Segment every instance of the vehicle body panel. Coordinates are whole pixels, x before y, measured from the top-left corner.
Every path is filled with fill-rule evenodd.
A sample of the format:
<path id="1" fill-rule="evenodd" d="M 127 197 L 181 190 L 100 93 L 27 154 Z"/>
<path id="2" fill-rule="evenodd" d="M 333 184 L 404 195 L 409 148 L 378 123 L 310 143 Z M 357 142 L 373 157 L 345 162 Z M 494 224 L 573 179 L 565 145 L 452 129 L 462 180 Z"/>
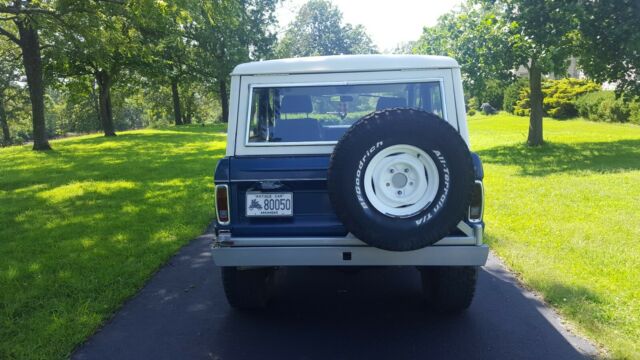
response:
<path id="1" fill-rule="evenodd" d="M 422 249 L 404 252 L 395 252 L 374 248 L 351 235 L 337 217 L 329 200 L 327 189 L 327 170 L 335 142 L 288 144 L 248 144 L 248 124 L 252 88 L 266 86 L 342 85 L 436 81 L 441 84 L 445 120 L 455 128 L 468 145 L 469 140 L 459 67 L 453 59 L 442 57 L 382 56 L 339 56 L 271 61 L 239 65 L 232 74 L 226 158 L 220 160 L 215 172 L 215 184 L 229 186 L 230 224 L 217 224 L 213 252 L 214 259 L 219 266 L 372 265 L 483 265 L 489 250 L 482 242 L 483 222 L 461 222 L 456 230 L 435 244 Z M 246 217 L 246 193 L 250 191 L 279 192 L 293 192 L 293 216 L 274 218 Z M 480 159 L 474 153 L 473 160 L 477 180 L 481 181 L 483 174 Z"/>

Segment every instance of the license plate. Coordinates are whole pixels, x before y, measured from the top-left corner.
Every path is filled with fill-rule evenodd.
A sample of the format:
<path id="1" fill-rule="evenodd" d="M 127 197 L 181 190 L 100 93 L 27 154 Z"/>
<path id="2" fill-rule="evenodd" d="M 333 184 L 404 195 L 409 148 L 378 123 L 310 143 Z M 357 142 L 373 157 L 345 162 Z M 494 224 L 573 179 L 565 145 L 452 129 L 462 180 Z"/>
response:
<path id="1" fill-rule="evenodd" d="M 251 217 L 281 217 L 292 216 L 293 194 L 289 192 L 266 193 L 264 192 L 251 192 L 246 194 L 246 216 Z"/>

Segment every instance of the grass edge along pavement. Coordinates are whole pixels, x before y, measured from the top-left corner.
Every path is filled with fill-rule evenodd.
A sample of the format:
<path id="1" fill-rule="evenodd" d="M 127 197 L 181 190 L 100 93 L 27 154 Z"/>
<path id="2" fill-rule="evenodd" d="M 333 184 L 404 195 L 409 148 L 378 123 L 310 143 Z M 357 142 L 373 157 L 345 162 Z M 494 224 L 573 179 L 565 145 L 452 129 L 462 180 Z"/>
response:
<path id="1" fill-rule="evenodd" d="M 147 279 L 183 245 L 201 233 L 214 215 L 212 175 L 216 162 L 224 153 L 226 135 L 224 126 L 186 126 L 121 132 L 118 137 L 113 138 L 91 135 L 52 141 L 54 151 L 34 152 L 27 146 L 0 149 L 0 303 L 0 359 L 44 358 L 63 358 L 88 337 L 145 283 Z"/>
<path id="2" fill-rule="evenodd" d="M 514 271 L 525 285 L 539 293 L 576 329 L 605 348 L 612 358 L 640 358 L 640 346 L 636 341 L 640 336 L 640 290 L 637 285 L 640 274 L 640 211 L 640 127 L 632 125 L 588 122 L 583 120 L 563 121 L 544 119 L 546 145 L 535 149 L 524 145 L 529 119 L 501 113 L 494 116 L 472 116 L 469 121 L 472 149 L 480 155 L 484 163 L 486 200 L 485 217 L 487 224 L 486 239 L 495 253 Z"/>

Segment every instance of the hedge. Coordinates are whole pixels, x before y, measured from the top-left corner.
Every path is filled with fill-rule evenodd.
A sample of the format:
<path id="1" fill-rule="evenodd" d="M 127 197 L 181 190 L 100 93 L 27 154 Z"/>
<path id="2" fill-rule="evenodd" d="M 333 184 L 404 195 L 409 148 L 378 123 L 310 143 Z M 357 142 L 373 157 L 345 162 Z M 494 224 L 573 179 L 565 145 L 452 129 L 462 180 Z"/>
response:
<path id="1" fill-rule="evenodd" d="M 631 101 L 626 101 L 622 98 L 616 98 L 614 91 L 597 91 L 580 96 L 575 103 L 579 115 L 587 119 L 595 121 L 618 122 L 630 122 L 640 124 L 640 99 L 637 98 Z"/>
<path id="2" fill-rule="evenodd" d="M 577 116 L 579 111 L 576 108 L 575 102 L 578 97 L 583 94 L 599 90 L 600 86 L 592 81 L 570 78 L 565 78 L 558 80 L 544 80 L 542 86 L 542 90 L 544 95 L 543 108 L 545 115 L 558 119 L 564 119 Z M 529 94 L 529 87 L 523 87 L 520 91 L 518 99 L 515 103 L 513 113 L 522 116 L 528 116 L 530 111 Z"/>

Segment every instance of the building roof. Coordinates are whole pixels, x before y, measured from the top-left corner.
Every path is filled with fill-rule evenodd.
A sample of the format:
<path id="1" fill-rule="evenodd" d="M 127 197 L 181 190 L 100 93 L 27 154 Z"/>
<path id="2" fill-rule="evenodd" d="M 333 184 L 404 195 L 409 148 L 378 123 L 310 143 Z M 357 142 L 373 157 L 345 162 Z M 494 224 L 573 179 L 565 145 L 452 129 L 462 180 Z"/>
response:
<path id="1" fill-rule="evenodd" d="M 458 63 L 451 57 L 422 55 L 338 55 L 330 56 L 295 58 L 272 60 L 246 63 L 236 66 L 231 75 L 289 74 L 316 73 L 341 72 L 397 70 L 444 68 L 455 68 L 459 67 Z"/>

